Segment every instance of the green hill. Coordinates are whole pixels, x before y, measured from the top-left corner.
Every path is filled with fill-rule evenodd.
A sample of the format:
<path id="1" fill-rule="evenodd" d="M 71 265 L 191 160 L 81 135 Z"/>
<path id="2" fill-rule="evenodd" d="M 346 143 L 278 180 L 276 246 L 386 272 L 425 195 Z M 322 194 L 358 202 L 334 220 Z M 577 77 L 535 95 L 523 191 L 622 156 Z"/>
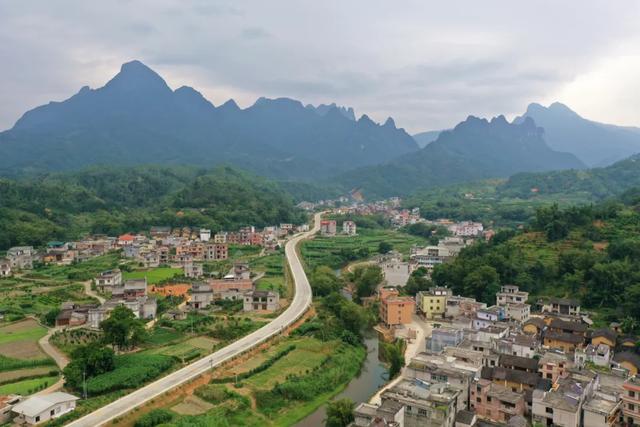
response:
<path id="1" fill-rule="evenodd" d="M 78 172 L 53 174 L 16 180 L 0 179 L 0 249 L 22 244 L 39 245 L 51 240 L 62 240 L 76 238 L 86 233 L 103 233 L 113 235 L 126 232 L 143 230 L 155 225 L 208 227 L 214 230 L 233 229 L 246 225 L 264 226 L 284 222 L 300 222 L 305 215 L 294 207 L 293 197 L 277 183 L 228 167 L 221 166 L 209 170 L 185 167 L 168 167 L 142 166 L 130 168 L 117 168 L 97 167 Z"/>

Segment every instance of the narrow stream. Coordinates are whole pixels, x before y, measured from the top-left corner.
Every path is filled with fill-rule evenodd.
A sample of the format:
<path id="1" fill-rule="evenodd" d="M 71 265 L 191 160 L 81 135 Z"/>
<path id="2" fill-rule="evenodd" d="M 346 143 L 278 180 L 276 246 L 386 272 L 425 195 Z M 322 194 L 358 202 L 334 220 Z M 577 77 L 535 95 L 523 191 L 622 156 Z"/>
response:
<path id="1" fill-rule="evenodd" d="M 378 338 L 373 334 L 371 337 L 365 339 L 365 343 L 367 347 L 367 356 L 359 376 L 353 379 L 343 391 L 335 397 L 335 399 L 348 398 L 357 403 L 369 400 L 377 390 L 387 382 L 387 371 L 383 364 L 378 360 Z M 324 426 L 325 414 L 325 404 L 294 426 L 298 427 L 317 427 Z"/>

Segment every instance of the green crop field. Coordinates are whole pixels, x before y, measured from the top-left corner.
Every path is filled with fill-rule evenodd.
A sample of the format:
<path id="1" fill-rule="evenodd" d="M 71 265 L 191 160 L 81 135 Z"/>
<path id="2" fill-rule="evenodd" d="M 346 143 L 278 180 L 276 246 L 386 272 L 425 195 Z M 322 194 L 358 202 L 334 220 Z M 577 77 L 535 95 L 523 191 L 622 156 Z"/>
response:
<path id="1" fill-rule="evenodd" d="M 305 241 L 301 246 L 301 253 L 306 264 L 310 269 L 320 265 L 327 265 L 335 269 L 344 267 L 348 262 L 366 258 L 378 252 L 378 245 L 383 241 L 391 244 L 393 249 L 407 255 L 412 245 L 428 245 L 427 239 L 393 230 L 383 229 L 362 229 L 357 236 L 341 236 L 329 237 L 317 236 L 314 240 Z"/>
<path id="2" fill-rule="evenodd" d="M 130 272 L 123 272 L 123 279 L 141 279 L 146 277 L 149 284 L 156 284 L 161 282 L 183 274 L 183 270 L 178 268 L 162 267 L 152 269 L 148 270 L 138 270 Z"/>
<path id="3" fill-rule="evenodd" d="M 54 376 L 45 376 L 38 378 L 25 380 L 0 386 L 0 395 L 13 394 L 28 395 L 52 385 L 58 380 L 58 375 Z"/>

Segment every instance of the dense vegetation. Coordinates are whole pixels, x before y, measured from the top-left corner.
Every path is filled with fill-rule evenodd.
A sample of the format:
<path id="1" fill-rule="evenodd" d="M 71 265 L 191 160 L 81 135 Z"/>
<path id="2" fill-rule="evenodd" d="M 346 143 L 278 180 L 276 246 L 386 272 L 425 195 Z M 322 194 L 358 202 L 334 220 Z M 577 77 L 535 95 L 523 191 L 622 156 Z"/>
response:
<path id="1" fill-rule="evenodd" d="M 215 231 L 249 225 L 263 226 L 285 222 L 300 223 L 304 215 L 293 206 L 292 198 L 277 184 L 223 165 L 210 170 L 182 167 L 149 167 L 117 168 L 97 167 L 80 172 L 27 177 L 18 180 L 0 179 L 0 249 L 16 245 L 41 245 L 47 241 L 77 238 L 86 233 L 101 233 L 113 235 L 146 229 L 154 225 L 207 227 Z"/>
<path id="2" fill-rule="evenodd" d="M 640 186 L 640 155 L 635 155 L 604 168 L 597 168 L 585 170 L 574 170 L 556 171 L 548 173 L 521 173 L 513 176 L 498 189 L 504 196 L 533 199 L 547 195 L 581 195 L 597 200 L 620 194 L 634 187 Z"/>
<path id="3" fill-rule="evenodd" d="M 496 290 L 503 284 L 516 284 L 534 296 L 547 295 L 579 298 L 587 309 L 595 311 L 601 321 L 617 321 L 621 319 L 640 320 L 640 242 L 637 236 L 640 229 L 639 197 L 636 191 L 625 194 L 620 200 L 594 205 L 561 209 L 554 205 L 537 209 L 535 218 L 522 231 L 501 231 L 489 242 L 479 242 L 463 250 L 452 263 L 437 266 L 432 275 L 433 284 L 451 286 L 456 293 L 475 297 L 488 303 L 494 303 Z M 428 285 L 423 278 L 415 277 L 410 280 L 413 286 Z"/>

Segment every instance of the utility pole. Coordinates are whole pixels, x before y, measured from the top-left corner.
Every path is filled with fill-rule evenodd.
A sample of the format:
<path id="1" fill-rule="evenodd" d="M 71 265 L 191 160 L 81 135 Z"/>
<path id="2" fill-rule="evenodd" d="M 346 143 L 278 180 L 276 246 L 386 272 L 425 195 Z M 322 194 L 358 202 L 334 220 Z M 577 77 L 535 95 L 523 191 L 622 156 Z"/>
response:
<path id="1" fill-rule="evenodd" d="M 87 395 L 86 380 L 86 370 L 87 369 L 83 370 L 83 396 L 85 400 L 87 399 Z"/>

